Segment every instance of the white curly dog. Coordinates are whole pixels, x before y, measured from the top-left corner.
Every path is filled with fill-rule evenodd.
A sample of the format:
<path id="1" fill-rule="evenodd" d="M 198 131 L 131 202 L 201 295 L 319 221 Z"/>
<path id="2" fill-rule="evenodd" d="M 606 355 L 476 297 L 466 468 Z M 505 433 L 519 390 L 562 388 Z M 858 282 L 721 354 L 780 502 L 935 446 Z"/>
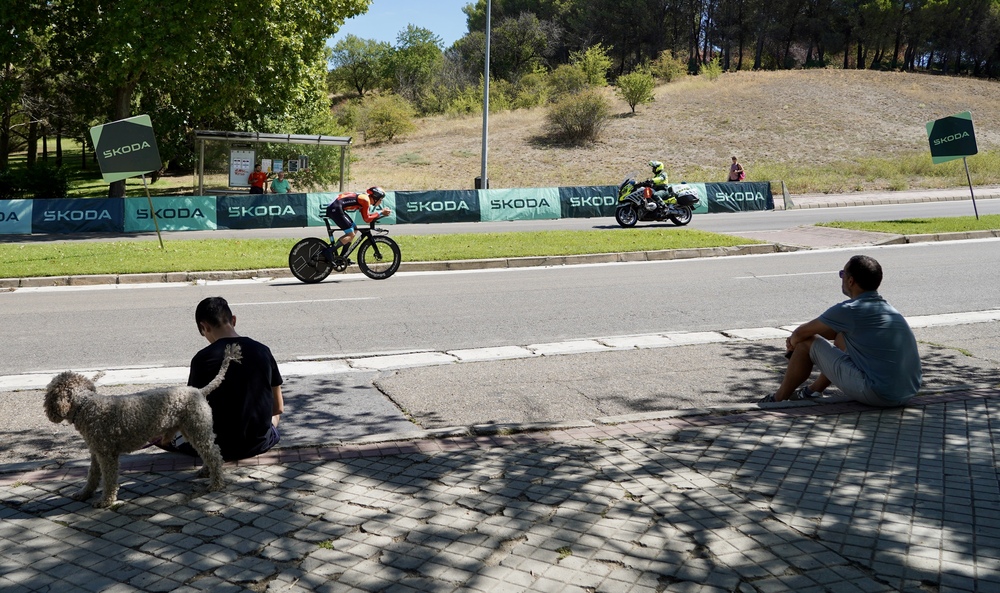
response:
<path id="1" fill-rule="evenodd" d="M 159 388 L 121 396 L 99 396 L 92 380 L 78 373 L 67 371 L 59 374 L 48 384 L 44 404 L 45 414 L 54 424 L 66 420 L 75 426 L 85 441 L 91 453 L 91 462 L 85 487 L 71 497 L 76 500 L 86 500 L 96 491 L 99 481 L 103 479 L 103 497 L 93 505 L 102 509 L 116 503 L 118 490 L 119 456 L 143 447 L 156 437 L 171 438 L 178 430 L 198 453 L 205 464 L 198 476 L 209 475 L 211 491 L 224 489 L 223 461 L 213 430 L 212 411 L 205 397 L 221 384 L 231 362 L 241 362 L 240 345 L 234 344 L 226 348 L 224 360 L 216 377 L 202 389 L 186 386 Z"/>

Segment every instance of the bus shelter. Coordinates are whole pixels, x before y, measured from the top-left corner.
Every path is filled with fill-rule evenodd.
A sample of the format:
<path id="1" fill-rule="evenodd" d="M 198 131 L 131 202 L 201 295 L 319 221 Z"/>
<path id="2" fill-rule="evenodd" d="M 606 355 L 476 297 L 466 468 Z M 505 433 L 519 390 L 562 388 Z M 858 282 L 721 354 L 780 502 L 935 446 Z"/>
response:
<path id="1" fill-rule="evenodd" d="M 250 143 L 300 144 L 328 146 L 340 146 L 340 191 L 343 192 L 345 185 L 346 151 L 352 142 L 352 137 L 294 134 L 202 130 L 195 132 L 195 138 L 198 143 L 199 151 L 199 164 L 198 168 L 199 180 L 198 185 L 199 195 L 204 195 L 204 177 L 205 143 L 211 141 Z"/>

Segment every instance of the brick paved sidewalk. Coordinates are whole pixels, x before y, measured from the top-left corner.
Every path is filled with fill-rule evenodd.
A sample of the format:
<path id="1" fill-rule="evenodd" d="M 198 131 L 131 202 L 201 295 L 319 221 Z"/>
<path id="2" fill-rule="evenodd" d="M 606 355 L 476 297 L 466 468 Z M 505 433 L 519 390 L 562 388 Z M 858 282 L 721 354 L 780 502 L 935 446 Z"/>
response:
<path id="1" fill-rule="evenodd" d="M 735 413 L 691 415 L 516 434 L 479 435 L 281 451 L 228 467 L 228 490 L 212 494 L 186 468 L 131 464 L 122 477 L 121 507 L 99 511 L 67 497 L 83 480 L 80 468 L 6 476 L 0 484 L 0 588 L 4 591 L 578 591 L 582 592 L 727 591 L 1000 591 L 1000 495 L 994 439 L 1000 412 L 1000 389 L 924 394 L 906 409 L 876 410 L 852 403 L 749 406 Z"/>

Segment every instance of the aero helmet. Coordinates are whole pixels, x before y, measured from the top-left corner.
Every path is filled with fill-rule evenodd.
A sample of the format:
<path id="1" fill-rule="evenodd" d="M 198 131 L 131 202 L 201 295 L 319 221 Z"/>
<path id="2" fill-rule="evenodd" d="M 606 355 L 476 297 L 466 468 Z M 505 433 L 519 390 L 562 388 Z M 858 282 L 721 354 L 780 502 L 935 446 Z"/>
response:
<path id="1" fill-rule="evenodd" d="M 377 202 L 384 198 L 386 194 L 384 190 L 378 186 L 375 186 L 368 188 L 367 193 L 372 199 L 373 201 Z"/>
<path id="2" fill-rule="evenodd" d="M 647 164 L 652 168 L 653 173 L 658 175 L 663 172 L 664 166 L 662 162 L 653 160 Z"/>

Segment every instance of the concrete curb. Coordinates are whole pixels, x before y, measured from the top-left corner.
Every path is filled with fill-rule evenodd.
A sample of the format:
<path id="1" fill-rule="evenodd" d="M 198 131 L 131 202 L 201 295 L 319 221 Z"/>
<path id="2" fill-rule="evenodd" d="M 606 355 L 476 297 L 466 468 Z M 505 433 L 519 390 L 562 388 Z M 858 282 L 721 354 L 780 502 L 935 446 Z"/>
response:
<path id="1" fill-rule="evenodd" d="M 726 247 L 714 247 L 651 251 L 557 256 L 502 258 L 471 260 L 456 260 L 433 262 L 402 262 L 400 272 L 457 271 L 487 269 L 511 269 L 515 268 L 652 261 L 774 253 L 798 250 L 800 248 L 774 243 L 765 243 Z M 0 278 L 0 290 L 32 287 L 85 286 L 115 284 L 169 283 L 174 282 L 188 283 L 231 280 L 292 277 L 288 268 L 268 268 L 252 270 L 91 275 L 14 278 Z M 345 273 L 352 274 L 361 273 L 353 266 Z"/>

